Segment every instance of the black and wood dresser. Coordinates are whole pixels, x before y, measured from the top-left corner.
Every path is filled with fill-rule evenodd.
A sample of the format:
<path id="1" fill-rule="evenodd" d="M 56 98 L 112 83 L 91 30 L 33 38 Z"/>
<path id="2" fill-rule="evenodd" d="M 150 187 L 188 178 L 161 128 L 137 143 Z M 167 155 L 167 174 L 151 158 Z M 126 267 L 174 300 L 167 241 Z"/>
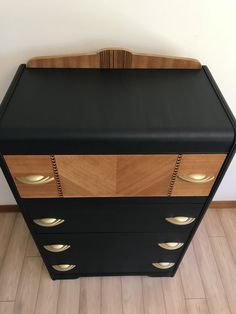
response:
<path id="1" fill-rule="evenodd" d="M 0 140 L 1 166 L 52 279 L 66 279 L 84 276 L 117 275 L 173 276 L 224 175 L 235 151 L 235 120 L 207 67 L 193 59 L 137 54 L 128 51 L 108 49 L 94 54 L 32 58 L 27 64 L 20 65 L 3 101 L 0 114 Z"/>

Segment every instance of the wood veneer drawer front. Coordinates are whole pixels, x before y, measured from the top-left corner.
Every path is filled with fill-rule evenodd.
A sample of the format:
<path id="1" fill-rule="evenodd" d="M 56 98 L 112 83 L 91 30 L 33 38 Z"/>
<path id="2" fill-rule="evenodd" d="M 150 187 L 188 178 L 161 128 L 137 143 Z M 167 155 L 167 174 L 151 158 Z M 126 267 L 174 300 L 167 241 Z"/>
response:
<path id="1" fill-rule="evenodd" d="M 180 156 L 181 158 L 178 169 L 175 181 L 171 195 L 174 196 L 208 196 L 214 183 L 222 166 L 226 156 L 225 154 L 188 154 Z"/>
<path id="2" fill-rule="evenodd" d="M 154 154 L 152 155 L 57 155 L 53 156 L 39 155 L 30 155 L 4 156 L 9 169 L 18 189 L 19 193 L 23 198 L 82 197 L 97 197 L 160 196 L 208 196 L 226 156 L 225 154 L 197 154 L 183 155 L 161 154 Z"/>
<path id="3" fill-rule="evenodd" d="M 10 172 L 15 183 L 18 191 L 21 197 L 26 198 L 37 198 L 54 197 L 58 197 L 58 192 L 51 161 L 50 156 L 44 155 L 5 155 L 4 157 Z"/>
<path id="4" fill-rule="evenodd" d="M 58 265 L 65 264 L 76 265 L 74 271 L 77 271 L 81 273 L 96 273 L 101 272 L 105 273 L 140 272 L 142 271 L 153 272 L 159 271 L 151 263 L 166 262 L 176 263 L 180 256 L 182 248 L 174 251 L 166 250 L 162 248 L 157 244 L 167 238 L 167 235 L 164 237 L 158 234 L 118 234 L 114 233 L 110 234 L 100 234 L 90 233 L 92 234 L 60 235 L 43 235 L 39 236 L 39 241 L 42 246 L 47 244 L 54 243 L 58 241 L 61 243 L 70 243 L 71 247 L 66 251 L 59 253 L 51 253 L 45 250 L 44 256 L 51 265 Z M 176 239 L 178 237 L 171 235 Z"/>
<path id="5" fill-rule="evenodd" d="M 203 206 L 202 204 L 158 204 L 145 202 L 124 204 L 116 204 L 115 200 L 101 204 L 99 202 L 95 205 L 81 207 L 73 206 L 54 207 L 46 204 L 41 208 L 31 208 L 27 209 L 27 214 L 31 217 L 32 225 L 37 233 L 61 233 L 94 232 L 167 232 L 173 232 L 189 234 L 193 227 L 200 213 Z M 184 225 L 172 223 L 166 220 L 166 218 L 185 217 L 194 218 L 195 220 L 188 224 Z M 56 220 L 48 220 L 49 224 L 48 226 L 44 223 L 47 218 Z"/>
<path id="6" fill-rule="evenodd" d="M 56 155 L 56 161 L 57 165 L 64 197 L 90 196 L 148 196 L 152 195 L 159 196 L 167 196 L 170 182 L 176 161 L 176 155 L 74 155 L 70 156 L 60 155 Z"/>

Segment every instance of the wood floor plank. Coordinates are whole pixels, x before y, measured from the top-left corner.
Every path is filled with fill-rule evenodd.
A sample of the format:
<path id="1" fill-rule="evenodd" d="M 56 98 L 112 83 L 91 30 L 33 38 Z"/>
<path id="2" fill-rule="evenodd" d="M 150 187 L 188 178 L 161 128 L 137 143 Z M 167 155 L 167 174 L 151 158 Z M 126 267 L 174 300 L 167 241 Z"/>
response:
<path id="1" fill-rule="evenodd" d="M 144 310 L 145 314 L 166 314 L 165 304 L 162 286 L 161 278 L 156 278 L 148 277 L 144 276 L 142 279 L 143 289 L 144 306 Z"/>
<path id="2" fill-rule="evenodd" d="M 218 215 L 218 209 L 214 209 L 210 208 L 211 209 L 208 209 L 203 219 L 206 227 L 207 231 L 209 237 L 214 236 L 225 236 L 224 231 Z"/>
<path id="3" fill-rule="evenodd" d="M 183 259 L 179 269 L 181 276 L 184 292 L 185 298 L 205 298 L 205 294 L 202 281 L 196 259 L 192 244 L 190 244 L 186 253 Z"/>
<path id="4" fill-rule="evenodd" d="M 100 314 L 101 312 L 101 278 L 99 277 L 88 277 L 86 278 L 80 278 L 80 299 L 79 310 L 79 314 Z"/>
<path id="5" fill-rule="evenodd" d="M 8 302 L 4 301 L 6 302 L 0 302 L 0 314 L 13 314 L 14 306 L 14 301 L 10 301 Z"/>
<path id="6" fill-rule="evenodd" d="M 0 273 L 0 301 L 10 301 L 15 300 L 17 289 L 18 284 L 23 263 L 25 254 L 28 236 L 29 233 L 22 216 L 18 213 L 10 239 L 6 253 L 2 265 Z"/>
<path id="7" fill-rule="evenodd" d="M 4 255 L 5 255 L 9 240 L 10 240 L 10 236 L 15 222 L 16 214 L 17 213 L 0 213 L 0 238 L 1 242 L 0 249 L 0 268 L 1 266 L 3 261 Z"/>
<path id="8" fill-rule="evenodd" d="M 234 260 L 229 246 L 225 237 L 215 237 L 210 239 L 213 250 L 214 255 L 216 260 L 221 277 L 223 283 L 224 289 L 226 293 L 230 308 L 232 313 L 236 313 L 236 264 Z"/>
<path id="9" fill-rule="evenodd" d="M 21 275 L 17 292 L 14 310 L 14 314 L 30 314 L 34 313 L 34 311 L 37 299 L 39 285 L 42 267 L 42 261 L 40 257 L 26 257 L 23 266 Z"/>
<path id="10" fill-rule="evenodd" d="M 187 299 L 186 302 L 187 306 L 188 314 L 209 314 L 208 306 L 207 304 L 207 300 L 205 299 Z"/>
<path id="11" fill-rule="evenodd" d="M 236 262 L 236 218 L 236 211 L 233 209 L 221 209 L 218 213 L 222 224 L 224 229 L 225 235 L 230 246 L 235 262 Z"/>
<path id="12" fill-rule="evenodd" d="M 39 257 L 40 255 L 40 254 L 32 237 L 30 233 L 29 235 L 28 241 L 27 243 L 26 256 L 34 256 Z"/>
<path id="13" fill-rule="evenodd" d="M 177 314 L 181 313 L 182 314 L 186 314 L 187 312 L 186 304 L 184 294 L 183 288 L 180 275 L 178 271 L 173 278 L 162 278 L 162 284 L 167 314 Z"/>
<path id="14" fill-rule="evenodd" d="M 121 277 L 117 276 L 119 277 L 104 277 L 103 276 L 102 281 L 101 306 L 101 313 L 104 314 L 122 314 L 122 298 Z"/>
<path id="15" fill-rule="evenodd" d="M 129 313 L 136 314 L 144 314 L 144 306 L 143 297 L 142 284 L 142 280 L 140 276 L 125 276 L 121 278 L 122 284 L 122 296 L 123 310 L 123 314 L 131 314 Z"/>
<path id="16" fill-rule="evenodd" d="M 76 280 L 62 280 L 60 284 L 59 295 L 57 307 L 57 314 L 78 314 L 79 312 L 80 292 L 80 280 L 78 279 Z"/>
<path id="17" fill-rule="evenodd" d="M 193 244 L 194 250 L 198 263 L 201 276 L 204 286 L 205 293 L 208 301 L 209 312 L 213 314 L 229 314 L 230 312 L 228 303 L 219 272 L 216 264 L 208 236 L 206 230 L 204 223 L 202 223 L 199 227 L 195 236 L 193 240 Z"/>
<path id="18" fill-rule="evenodd" d="M 59 292 L 60 281 L 56 280 L 55 281 L 51 279 L 49 275 L 45 266 L 43 266 L 41 274 L 40 283 L 38 292 L 38 296 L 35 309 L 35 314 L 56 314 L 57 310 L 57 304 L 58 300 Z"/>

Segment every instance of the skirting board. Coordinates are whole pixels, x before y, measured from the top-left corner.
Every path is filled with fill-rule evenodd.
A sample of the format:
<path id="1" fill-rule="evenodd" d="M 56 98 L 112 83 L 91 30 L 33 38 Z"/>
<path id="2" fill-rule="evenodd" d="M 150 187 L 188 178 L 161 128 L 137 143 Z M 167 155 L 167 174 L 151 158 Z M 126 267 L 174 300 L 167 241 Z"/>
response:
<path id="1" fill-rule="evenodd" d="M 212 201 L 211 205 L 210 203 L 210 208 L 220 209 L 225 208 L 236 208 L 236 200 L 231 200 L 229 201 Z M 0 213 L 3 212 L 19 212 L 20 210 L 18 206 L 19 205 L 0 205 Z"/>

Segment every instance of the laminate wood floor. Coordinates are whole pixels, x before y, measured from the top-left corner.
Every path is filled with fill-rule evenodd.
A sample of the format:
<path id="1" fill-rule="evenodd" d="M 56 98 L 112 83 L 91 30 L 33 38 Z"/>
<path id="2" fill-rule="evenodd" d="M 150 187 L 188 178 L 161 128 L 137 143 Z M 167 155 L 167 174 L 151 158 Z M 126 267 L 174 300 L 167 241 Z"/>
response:
<path id="1" fill-rule="evenodd" d="M 47 272 L 22 218 L 20 213 L 0 213 L 0 314 L 118 314 L 208 314 L 236 314 L 236 209 L 209 209 L 189 248 L 177 273 L 174 278 L 129 277 L 95 277 L 64 281 L 52 281 Z"/>

